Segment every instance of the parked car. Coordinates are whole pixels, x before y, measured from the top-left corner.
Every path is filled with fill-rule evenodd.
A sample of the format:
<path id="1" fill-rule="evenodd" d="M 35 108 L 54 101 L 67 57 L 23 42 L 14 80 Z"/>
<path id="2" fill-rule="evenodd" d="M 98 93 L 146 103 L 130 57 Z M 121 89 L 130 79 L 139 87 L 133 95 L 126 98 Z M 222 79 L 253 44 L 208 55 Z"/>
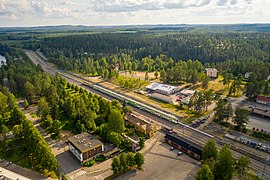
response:
<path id="1" fill-rule="evenodd" d="M 263 146 L 262 145 L 260 149 L 262 150 L 265 150 L 266 148 L 266 146 L 264 145 Z"/>
<path id="2" fill-rule="evenodd" d="M 177 154 L 179 156 L 183 154 L 180 150 Z"/>
<path id="3" fill-rule="evenodd" d="M 174 150 L 174 147 L 171 147 L 170 149 L 171 151 Z"/>
<path id="4" fill-rule="evenodd" d="M 200 120 L 201 125 L 202 124 L 206 122 L 206 119 L 204 118 Z"/>

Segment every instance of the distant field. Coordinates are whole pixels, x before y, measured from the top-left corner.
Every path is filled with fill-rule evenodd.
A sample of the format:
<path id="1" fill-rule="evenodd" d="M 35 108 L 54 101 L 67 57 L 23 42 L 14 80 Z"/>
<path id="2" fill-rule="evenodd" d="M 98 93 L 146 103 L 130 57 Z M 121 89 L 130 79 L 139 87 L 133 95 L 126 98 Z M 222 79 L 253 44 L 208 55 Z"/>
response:
<path id="1" fill-rule="evenodd" d="M 146 72 L 136 71 L 134 71 L 132 75 L 128 72 L 127 73 L 123 72 L 119 72 L 121 73 L 119 74 L 123 76 L 136 78 L 143 80 L 145 79 L 145 76 Z M 155 80 L 154 72 L 150 72 L 148 73 L 149 79 L 150 80 Z M 159 75 L 157 80 L 158 82 L 159 80 Z"/>

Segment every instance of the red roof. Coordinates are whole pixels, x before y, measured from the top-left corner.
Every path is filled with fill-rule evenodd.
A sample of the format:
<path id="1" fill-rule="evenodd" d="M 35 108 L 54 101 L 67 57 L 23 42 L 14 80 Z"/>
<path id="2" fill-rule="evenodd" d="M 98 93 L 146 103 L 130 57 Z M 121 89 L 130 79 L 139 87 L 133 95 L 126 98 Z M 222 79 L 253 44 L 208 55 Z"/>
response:
<path id="1" fill-rule="evenodd" d="M 270 98 L 268 97 L 260 96 L 258 96 L 257 95 L 256 100 L 258 100 L 266 102 L 270 102 Z"/>

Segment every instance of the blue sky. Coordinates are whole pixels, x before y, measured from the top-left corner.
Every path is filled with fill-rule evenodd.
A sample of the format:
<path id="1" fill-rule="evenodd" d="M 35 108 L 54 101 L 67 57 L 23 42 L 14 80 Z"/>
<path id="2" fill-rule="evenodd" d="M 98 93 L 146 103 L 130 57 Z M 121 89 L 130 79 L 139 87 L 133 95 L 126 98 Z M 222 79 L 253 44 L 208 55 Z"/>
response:
<path id="1" fill-rule="evenodd" d="M 222 24 L 245 23 L 270 23 L 270 0 L 39 0 L 0 0 L 0 26 L 29 26 L 52 25 L 61 25 L 65 24 L 78 25 L 116 25 L 139 24 L 180 24 L 184 23 L 189 24 Z"/>

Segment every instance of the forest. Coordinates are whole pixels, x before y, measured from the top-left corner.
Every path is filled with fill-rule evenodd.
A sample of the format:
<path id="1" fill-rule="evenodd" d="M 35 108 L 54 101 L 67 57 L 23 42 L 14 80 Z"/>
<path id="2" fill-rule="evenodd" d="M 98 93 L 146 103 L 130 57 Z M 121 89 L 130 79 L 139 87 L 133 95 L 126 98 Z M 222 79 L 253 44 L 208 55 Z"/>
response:
<path id="1" fill-rule="evenodd" d="M 106 79 L 118 76 L 117 69 L 127 72 L 131 74 L 136 71 L 153 72 L 160 75 L 161 81 L 165 83 L 176 84 L 184 82 L 195 84 L 199 82 L 207 84 L 208 79 L 204 74 L 204 68 L 209 67 L 214 67 L 218 69 L 220 74 L 225 77 L 224 84 L 229 84 L 233 79 L 244 80 L 245 73 L 252 72 L 251 77 L 247 80 L 251 82 L 247 84 L 246 95 L 251 98 L 261 93 L 269 95 L 266 81 L 270 73 L 269 70 L 270 66 L 269 62 L 270 58 L 270 33 L 242 32 L 222 32 L 218 33 L 194 32 L 183 32 L 162 34 L 154 33 L 144 33 L 140 32 L 135 34 L 113 33 L 107 33 L 83 35 L 71 35 L 63 37 L 51 37 L 45 38 L 29 47 L 35 50 L 39 48 L 49 60 L 63 69 L 86 74 L 92 76 L 99 75 Z"/>
<path id="2" fill-rule="evenodd" d="M 222 32 L 218 33 L 210 32 L 192 32 L 158 33 L 145 33 L 141 32 L 132 34 L 120 33 L 105 33 L 42 37 L 37 34 L 26 36 L 19 35 L 10 39 L 5 38 L 4 34 L 0 36 L 4 41 L 0 43 L 0 54 L 5 56 L 7 63 L 0 68 L 0 130 L 4 139 L 1 152 L 7 156 L 11 155 L 12 140 L 8 139 L 6 135 L 10 130 L 15 134 L 14 141 L 25 142 L 20 144 L 27 157 L 34 157 L 34 170 L 42 173 L 53 170 L 57 175 L 58 164 L 45 140 L 31 122 L 27 120 L 22 110 L 18 107 L 16 98 L 23 99 L 25 108 L 34 104 L 38 107 L 37 113 L 41 118 L 41 126 L 56 139 L 61 136 L 60 130 L 67 130 L 77 134 L 85 131 L 99 135 L 104 141 L 108 141 L 122 149 L 128 150 L 131 142 L 122 138 L 121 133 L 132 133 L 132 128 L 124 126 L 124 114 L 130 111 L 125 105 L 121 105 L 118 101 L 108 101 L 101 97 L 93 94 L 68 82 L 58 74 L 51 76 L 43 71 L 40 65 L 35 66 L 25 54 L 22 49 L 40 50 L 50 61 L 62 69 L 85 74 L 91 76 L 101 76 L 106 79 L 110 79 L 119 76 L 119 70 L 131 73 L 136 71 L 155 72 L 162 82 L 171 84 L 190 83 L 194 85 L 201 82 L 204 92 L 197 93 L 192 97 L 189 109 L 207 109 L 206 105 L 211 103 L 212 91 L 206 91 L 209 79 L 204 72 L 204 67 L 216 67 L 222 76 L 224 85 L 230 86 L 230 94 L 234 94 L 241 86 L 243 81 L 247 81 L 245 91 L 248 97 L 253 98 L 260 94 L 269 96 L 270 92 L 268 79 L 270 66 L 270 33 L 242 32 Z M 228 114 L 220 114 L 221 118 L 226 118 L 231 115 L 230 107 L 220 100 L 218 107 Z M 248 79 L 243 79 L 246 72 L 252 73 Z M 7 79 L 9 89 L 4 88 L 4 83 Z M 206 101 L 203 97 L 211 97 Z M 200 103 L 204 101 L 206 104 Z"/>
<path id="3" fill-rule="evenodd" d="M 236 77 L 240 74 L 243 76 L 247 72 L 255 72 L 259 80 L 266 79 L 269 74 L 270 33 L 264 32 L 200 32 L 196 31 L 184 32 L 156 33 L 148 33 L 140 31 L 137 33 L 99 33 L 67 35 L 56 35 L 51 37 L 40 34 L 12 35 L 13 39 L 7 40 L 6 38 L 10 36 L 9 34 L 0 36 L 4 43 L 0 43 L 0 54 L 9 46 L 35 50 L 39 48 L 49 60 L 59 66 L 60 68 L 77 72 L 82 72 L 86 74 L 107 76 L 110 70 L 119 65 L 119 70 L 130 71 L 164 71 L 169 74 L 168 83 L 173 76 L 169 71 L 176 71 L 181 72 L 180 75 L 184 76 L 188 73 L 184 79 L 188 79 L 187 76 L 193 74 L 184 68 L 191 68 L 182 62 L 194 61 L 198 60 L 204 67 L 216 67 L 222 73 L 227 70 Z M 198 71 L 200 74 L 201 67 Z"/>
<path id="4" fill-rule="evenodd" d="M 52 154 L 48 145 L 37 129 L 33 125 L 30 121 L 27 120 L 23 112 L 18 108 L 16 98 L 24 99 L 24 105 L 26 109 L 30 106 L 38 106 L 37 113 L 41 118 L 40 122 L 42 127 L 49 133 L 52 134 L 52 138 L 59 138 L 61 129 L 72 131 L 75 134 L 87 131 L 87 132 L 99 134 L 104 141 L 108 141 L 124 149 L 129 150 L 130 146 L 130 141 L 123 139 L 120 134 L 127 130 L 124 125 L 124 110 L 121 104 L 117 101 L 108 101 L 101 97 L 93 94 L 68 82 L 59 75 L 51 76 L 43 71 L 41 67 L 33 64 L 31 60 L 27 57 L 23 51 L 15 49 L 11 49 L 4 54 L 7 60 L 7 65 L 1 67 L 0 76 L 0 81 L 4 82 L 7 77 L 8 81 L 7 85 L 9 89 L 0 86 L 1 93 L 0 94 L 1 100 L 0 121 L 1 132 L 4 138 L 8 132 L 12 130 L 16 135 L 16 139 L 23 140 L 27 154 L 35 157 L 35 170 L 42 173 L 48 170 L 52 170 L 57 173 L 58 164 L 55 158 Z M 8 155 L 9 147 L 7 150 L 3 149 L 4 153 Z M 10 141 L 5 141 L 8 148 Z M 15 61 L 13 57 L 19 57 Z M 47 153 L 49 156 L 42 156 Z"/>

